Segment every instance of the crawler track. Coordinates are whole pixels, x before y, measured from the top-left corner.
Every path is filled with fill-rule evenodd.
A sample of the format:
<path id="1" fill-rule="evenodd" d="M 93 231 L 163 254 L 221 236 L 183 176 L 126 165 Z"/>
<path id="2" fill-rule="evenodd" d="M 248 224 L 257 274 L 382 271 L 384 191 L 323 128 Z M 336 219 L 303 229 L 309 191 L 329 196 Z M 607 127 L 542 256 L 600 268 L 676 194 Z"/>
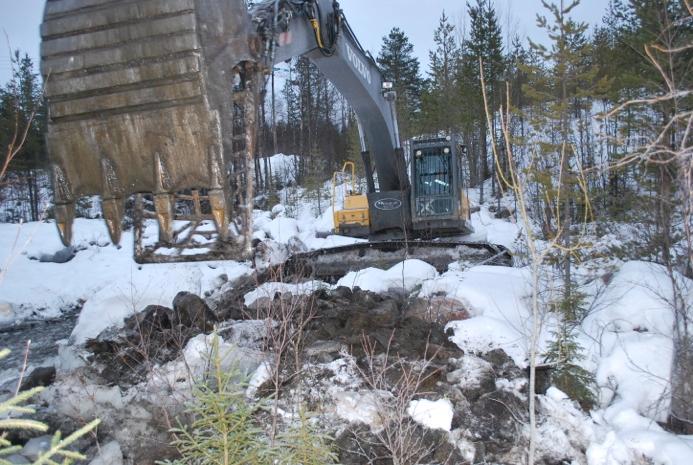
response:
<path id="1" fill-rule="evenodd" d="M 333 282 L 350 272 L 370 267 L 388 268 L 405 259 L 420 259 L 432 265 L 440 272 L 446 271 L 450 263 L 460 261 L 473 265 L 484 264 L 502 266 L 512 266 L 512 257 L 509 251 L 503 246 L 484 243 L 445 241 L 392 240 L 379 242 L 367 242 L 312 251 L 293 255 L 283 266 L 284 275 L 302 275 Z"/>

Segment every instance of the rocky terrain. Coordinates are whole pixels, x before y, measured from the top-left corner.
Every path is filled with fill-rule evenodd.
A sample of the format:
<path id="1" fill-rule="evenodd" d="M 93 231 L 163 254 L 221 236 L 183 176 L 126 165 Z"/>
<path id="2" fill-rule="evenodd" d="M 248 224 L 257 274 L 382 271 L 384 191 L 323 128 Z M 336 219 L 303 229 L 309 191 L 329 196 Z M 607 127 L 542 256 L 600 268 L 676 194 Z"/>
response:
<path id="1" fill-rule="evenodd" d="M 56 376 L 43 381 L 50 386 L 37 400 L 40 416 L 53 427 L 69 432 L 95 416 L 103 420 L 96 437 L 79 443 L 93 460 L 91 464 L 148 464 L 177 454 L 169 445 L 169 429 L 183 411 L 195 380 L 205 376 L 212 332 L 220 339 L 224 366 L 240 368 L 250 381 L 247 396 L 278 403 L 280 428 L 292 422 L 291 412 L 306 408 L 316 415 L 312 418 L 332 437 L 341 464 L 391 464 L 399 449 L 391 437 L 410 441 L 408 448 L 419 463 L 455 464 L 470 463 L 517 463 L 526 451 L 527 373 L 500 349 L 477 354 L 463 352 L 444 331 L 447 320 L 464 318 L 466 310 L 453 300 L 412 298 L 402 291 L 380 294 L 343 287 L 301 295 L 281 294 L 245 305 L 243 296 L 257 285 L 254 279 L 244 278 L 205 299 L 185 291 L 177 295 L 170 308 L 152 305 L 127 319 L 123 327 L 107 329 L 83 346 L 64 347 L 58 359 Z M 561 446 L 544 449 L 540 463 L 551 464 L 568 463 L 585 455 L 585 438 L 579 436 L 578 409 L 555 389 L 540 398 L 540 422 Z M 46 438 L 28 440 L 20 456 L 31 459 Z M 272 422 L 268 415 L 259 415 L 258 424 L 267 430 Z M 17 455 L 12 463 L 26 463 Z M 24 442 L 29 437 L 12 438 Z"/>

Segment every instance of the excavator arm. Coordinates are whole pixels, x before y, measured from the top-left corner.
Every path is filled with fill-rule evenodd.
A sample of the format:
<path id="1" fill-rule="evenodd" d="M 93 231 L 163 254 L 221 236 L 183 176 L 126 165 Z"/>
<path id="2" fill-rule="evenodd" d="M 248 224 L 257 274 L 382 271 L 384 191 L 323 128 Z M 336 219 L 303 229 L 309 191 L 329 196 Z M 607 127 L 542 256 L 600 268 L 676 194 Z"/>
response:
<path id="1" fill-rule="evenodd" d="M 306 56 L 340 92 L 347 100 L 358 117 L 361 135 L 375 164 L 380 191 L 401 191 L 409 188 L 405 165 L 399 150 L 401 146 L 394 102 L 396 96 L 394 92 L 383 88 L 383 77 L 375 61 L 362 47 L 339 7 L 338 2 L 333 0 L 269 0 L 255 7 L 252 14 L 254 24 L 258 25 L 258 35 L 264 39 L 267 58 L 274 64 L 300 56 Z"/>

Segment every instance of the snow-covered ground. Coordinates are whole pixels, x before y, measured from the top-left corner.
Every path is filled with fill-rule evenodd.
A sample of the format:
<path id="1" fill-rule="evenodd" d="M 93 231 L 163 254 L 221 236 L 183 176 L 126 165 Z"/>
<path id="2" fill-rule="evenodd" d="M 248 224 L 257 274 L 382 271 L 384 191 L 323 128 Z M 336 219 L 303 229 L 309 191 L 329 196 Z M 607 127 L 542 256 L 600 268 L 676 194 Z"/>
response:
<path id="1" fill-rule="evenodd" d="M 639 261 L 621 262 L 615 259 L 610 262 L 615 272 L 607 277 L 597 269 L 586 289 L 589 314 L 580 327 L 579 341 L 585 351 L 584 367 L 595 374 L 598 385 L 599 406 L 587 417 L 556 389 L 550 389 L 540 402 L 556 421 L 569 422 L 587 443 L 588 465 L 614 465 L 651 462 L 666 465 L 688 465 L 693 463 L 693 437 L 676 436 L 663 430 L 656 422 L 665 420 L 669 399 L 668 381 L 672 362 L 672 342 L 671 283 L 663 267 Z M 85 302 L 71 340 L 77 344 L 150 304 L 169 305 L 180 290 L 202 294 L 251 271 L 249 264 L 229 261 L 176 264 L 138 265 L 132 260 L 132 234 L 125 233 L 121 248 L 111 245 L 103 221 L 78 219 L 74 225 L 76 256 L 63 265 L 39 260 L 63 249 L 53 223 L 0 224 L 0 324 L 9 324 L 23 318 L 57 317 L 63 308 Z M 502 348 L 520 366 L 526 366 L 531 316 L 529 301 L 531 277 L 528 269 L 485 266 L 460 267 L 453 263 L 448 271 L 439 275 L 433 267 L 417 260 L 409 260 L 386 270 L 372 268 L 348 274 L 338 284 L 385 293 L 394 286 L 425 299 L 443 295 L 466 310 L 470 319 L 449 322 L 453 341 L 468 354 Z M 352 243 L 354 239 L 335 236 L 324 237 L 332 227 L 332 212 L 328 202 L 317 213 L 315 201 L 304 201 L 292 206 L 278 206 L 271 212 L 255 211 L 255 236 L 284 245 L 298 240 L 309 249 Z M 472 217 L 476 239 L 499 243 L 515 251 L 520 228 L 506 219 L 496 219 L 485 205 Z M 452 410 L 446 401 L 421 401 L 409 407 L 413 419 L 432 428 L 450 429 Z M 327 284 L 312 282 L 301 285 L 267 283 L 245 296 L 247 305 L 278 292 L 306 293 Z M 539 342 L 540 352 L 545 348 L 556 319 L 547 314 Z M 340 405 L 345 415 L 358 415 L 347 407 L 353 399 L 345 397 Z M 689 289 L 688 299 L 693 299 L 691 281 L 678 276 L 682 287 Z M 549 426 L 539 437 L 551 438 Z M 290 160 L 282 156 L 283 167 L 291 167 Z"/>

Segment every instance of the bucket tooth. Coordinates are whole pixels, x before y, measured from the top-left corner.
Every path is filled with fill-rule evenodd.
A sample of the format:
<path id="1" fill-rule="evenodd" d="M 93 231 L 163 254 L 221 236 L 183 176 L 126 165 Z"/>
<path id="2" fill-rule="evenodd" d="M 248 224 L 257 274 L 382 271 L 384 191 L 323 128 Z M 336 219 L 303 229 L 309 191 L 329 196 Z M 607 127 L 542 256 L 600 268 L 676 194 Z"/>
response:
<path id="1" fill-rule="evenodd" d="M 52 177 L 54 192 L 54 198 L 56 203 L 65 204 L 72 203 L 74 200 L 74 196 L 71 185 L 64 171 L 58 164 L 52 166 Z"/>
<path id="2" fill-rule="evenodd" d="M 122 232 L 122 222 L 124 215 L 124 205 L 122 199 L 116 198 L 104 199 L 102 203 L 102 211 L 109 233 L 111 240 L 114 245 L 118 245 L 120 243 Z"/>
<path id="3" fill-rule="evenodd" d="M 54 214 L 58 231 L 62 242 L 67 247 L 71 246 L 72 239 L 72 229 L 75 213 L 74 203 L 66 203 L 62 204 L 56 204 L 54 207 Z"/>
<path id="4" fill-rule="evenodd" d="M 115 165 L 109 158 L 101 158 L 101 168 L 103 191 L 103 197 L 107 199 L 112 199 L 124 196 L 124 190 L 122 186 L 116 170 Z"/>
<path id="5" fill-rule="evenodd" d="M 209 188 L 215 190 L 223 188 L 226 179 L 225 168 L 220 150 L 220 147 L 216 146 L 211 148 L 209 154 L 209 162 L 210 184 Z"/>
<path id="6" fill-rule="evenodd" d="M 229 220 L 225 191 L 221 189 L 211 189 L 208 193 L 209 200 L 213 217 L 220 240 L 228 240 Z"/>
<path id="7" fill-rule="evenodd" d="M 155 153 L 154 172 L 154 183 L 156 187 L 155 193 L 159 194 L 164 193 L 170 191 L 171 181 L 170 176 L 159 153 Z"/>
<path id="8" fill-rule="evenodd" d="M 164 243 L 171 243 L 173 240 L 173 230 L 174 208 L 175 204 L 174 195 L 163 193 L 163 194 L 154 194 L 154 203 L 157 219 L 159 226 L 159 240 Z"/>

